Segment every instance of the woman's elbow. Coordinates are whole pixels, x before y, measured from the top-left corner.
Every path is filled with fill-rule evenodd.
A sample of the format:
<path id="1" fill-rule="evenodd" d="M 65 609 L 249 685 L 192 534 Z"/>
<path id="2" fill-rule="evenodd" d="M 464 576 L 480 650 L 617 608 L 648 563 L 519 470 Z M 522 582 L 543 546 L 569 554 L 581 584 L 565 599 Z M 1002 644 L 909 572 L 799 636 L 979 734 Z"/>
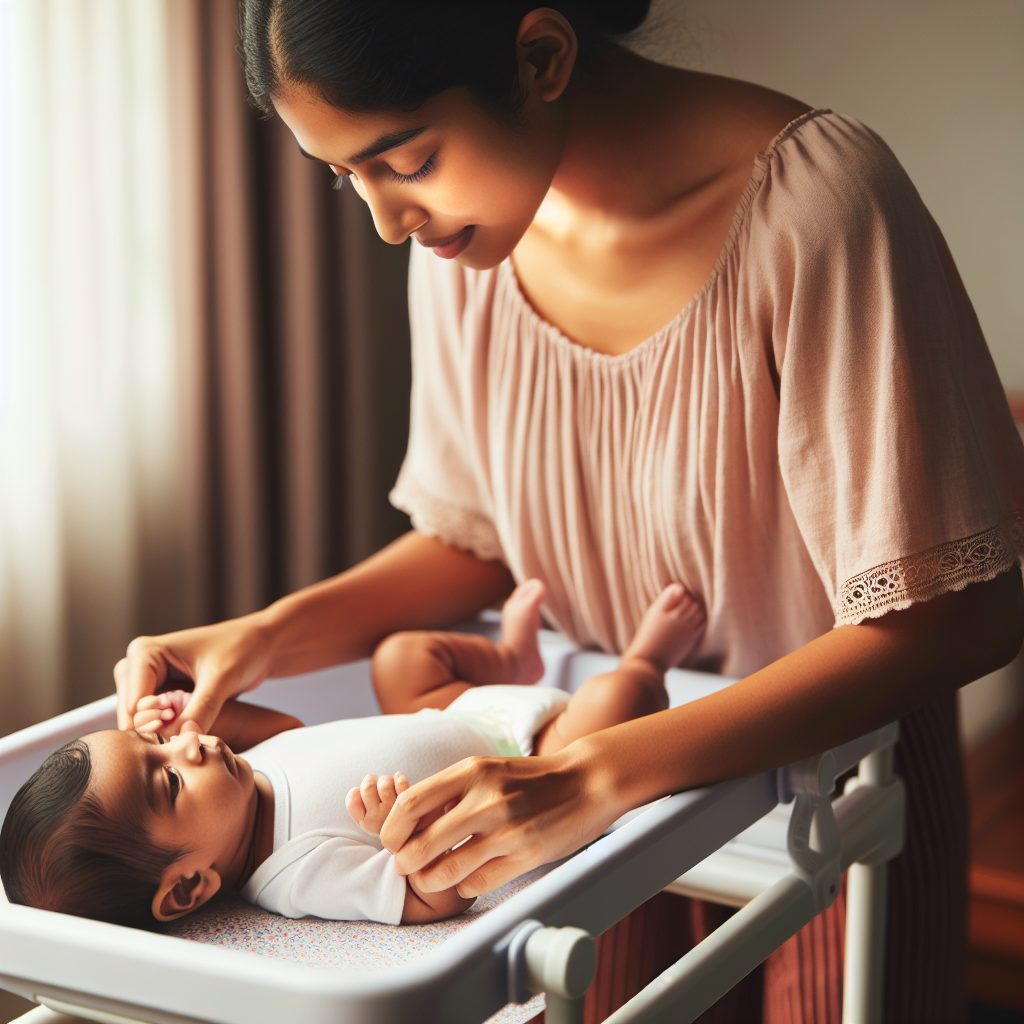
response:
<path id="1" fill-rule="evenodd" d="M 991 580 L 969 586 L 957 596 L 955 618 L 947 623 L 946 637 L 960 648 L 964 656 L 958 685 L 962 685 L 1002 668 L 1016 658 L 1024 642 L 1024 584 L 1020 568 L 1016 566 Z"/>

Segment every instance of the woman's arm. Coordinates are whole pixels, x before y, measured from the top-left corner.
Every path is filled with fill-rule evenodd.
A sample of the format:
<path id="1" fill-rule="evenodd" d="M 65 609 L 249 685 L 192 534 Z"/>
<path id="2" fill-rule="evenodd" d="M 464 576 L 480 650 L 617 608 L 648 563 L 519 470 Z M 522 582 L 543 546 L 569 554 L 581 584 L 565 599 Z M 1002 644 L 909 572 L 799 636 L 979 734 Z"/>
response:
<path id="1" fill-rule="evenodd" d="M 115 668 L 119 727 L 129 729 L 139 700 L 160 688 L 171 664 L 196 683 L 192 697 L 176 725 L 194 719 L 204 731 L 210 729 L 226 699 L 257 687 L 265 678 L 298 674 L 370 655 L 381 638 L 397 630 L 441 628 L 458 622 L 506 596 L 514 585 L 510 573 L 501 563 L 485 561 L 412 531 L 370 558 L 342 574 L 281 599 L 260 612 L 210 626 L 132 640 L 126 656 Z"/>
<path id="2" fill-rule="evenodd" d="M 557 754 L 546 758 L 471 758 L 403 792 L 381 830 L 381 840 L 396 856 L 398 870 L 413 877 L 422 891 L 440 891 L 454 885 L 467 897 L 485 892 L 533 867 L 567 855 L 598 836 L 623 812 L 668 793 L 772 769 L 848 741 L 900 718 L 940 696 L 1009 662 L 1020 648 L 1024 631 L 1024 596 L 1019 569 L 995 578 L 856 626 L 841 627 L 720 692 L 681 707 L 639 719 L 579 740 Z M 419 819 L 453 802 L 453 808 L 424 830 L 413 835 Z M 446 856 L 440 857 L 470 834 L 473 838 Z"/>

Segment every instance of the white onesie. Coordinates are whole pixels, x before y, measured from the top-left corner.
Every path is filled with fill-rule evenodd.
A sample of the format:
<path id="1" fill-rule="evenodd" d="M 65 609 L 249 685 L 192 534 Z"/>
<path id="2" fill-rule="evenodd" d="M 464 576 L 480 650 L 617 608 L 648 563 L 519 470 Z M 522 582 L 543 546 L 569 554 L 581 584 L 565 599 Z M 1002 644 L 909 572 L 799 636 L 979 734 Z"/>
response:
<path id="1" fill-rule="evenodd" d="M 341 920 L 369 920 L 398 925 L 403 909 L 407 882 L 395 872 L 393 857 L 355 823 L 345 808 L 346 794 L 368 774 L 384 775 L 403 772 L 413 784 L 471 755 L 529 755 L 533 736 L 565 707 L 569 694 L 545 687 L 478 686 L 462 695 L 445 711 L 425 710 L 412 714 L 346 720 L 285 732 L 247 751 L 243 756 L 268 779 L 275 793 L 273 854 L 256 869 L 240 893 L 247 901 L 290 918 L 312 916 Z"/>

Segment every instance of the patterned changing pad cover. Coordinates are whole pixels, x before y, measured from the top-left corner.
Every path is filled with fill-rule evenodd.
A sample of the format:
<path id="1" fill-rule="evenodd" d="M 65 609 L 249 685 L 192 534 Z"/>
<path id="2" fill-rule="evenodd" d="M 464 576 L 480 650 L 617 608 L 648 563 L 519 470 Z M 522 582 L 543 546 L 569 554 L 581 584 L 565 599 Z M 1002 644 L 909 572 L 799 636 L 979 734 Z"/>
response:
<path id="1" fill-rule="evenodd" d="M 550 866 L 534 870 L 479 898 L 471 909 L 458 917 L 430 924 L 396 926 L 367 922 L 344 922 L 307 918 L 296 920 L 285 918 L 251 905 L 232 892 L 221 894 L 196 913 L 164 928 L 166 933 L 188 940 L 214 944 L 319 969 L 351 971 L 382 970 L 408 962 L 437 947 L 440 943 L 550 870 Z M 523 1005 L 510 1004 L 489 1019 L 488 1024 L 526 1024 L 544 1009 L 543 995 Z"/>

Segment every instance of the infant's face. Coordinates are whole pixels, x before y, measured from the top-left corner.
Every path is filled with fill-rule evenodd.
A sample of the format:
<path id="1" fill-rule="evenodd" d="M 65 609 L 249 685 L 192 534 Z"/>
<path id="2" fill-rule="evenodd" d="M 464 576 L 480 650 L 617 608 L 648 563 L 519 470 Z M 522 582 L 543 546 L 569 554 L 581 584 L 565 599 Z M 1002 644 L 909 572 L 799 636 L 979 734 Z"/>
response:
<path id="1" fill-rule="evenodd" d="M 167 846 L 188 848 L 205 855 L 210 864 L 223 872 L 252 841 L 257 801 L 252 768 L 245 759 L 235 756 L 220 738 L 200 734 L 194 723 L 186 723 L 181 733 L 161 744 L 153 737 L 144 737 L 133 731 L 106 730 L 83 737 L 92 755 L 92 773 L 88 790 L 107 808 L 115 808 L 122 800 L 141 800 L 148 806 L 145 816 L 153 841 Z"/>

